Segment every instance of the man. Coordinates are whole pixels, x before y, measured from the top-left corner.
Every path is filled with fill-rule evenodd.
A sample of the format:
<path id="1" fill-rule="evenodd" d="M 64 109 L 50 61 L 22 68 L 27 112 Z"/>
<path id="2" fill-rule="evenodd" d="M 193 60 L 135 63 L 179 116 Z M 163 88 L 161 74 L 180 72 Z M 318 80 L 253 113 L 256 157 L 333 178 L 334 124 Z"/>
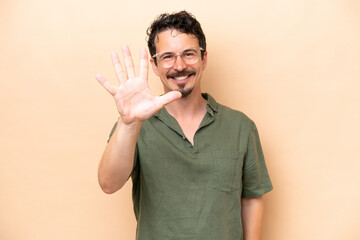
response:
<path id="1" fill-rule="evenodd" d="M 112 59 L 120 86 L 114 86 L 98 74 L 97 79 L 115 99 L 120 117 L 112 132 L 99 166 L 98 176 L 100 185 L 104 192 L 113 193 L 120 189 L 131 175 L 133 182 L 133 198 L 135 215 L 137 220 L 137 240 L 203 239 L 236 240 L 242 239 L 249 240 L 261 239 L 261 233 L 263 213 L 263 195 L 272 188 L 265 164 L 256 127 L 254 123 L 242 113 L 219 104 L 209 95 L 201 93 L 201 79 L 207 63 L 206 40 L 200 25 L 194 17 L 183 10 L 177 13 L 160 15 L 152 24 L 148 30 L 148 45 L 151 56 L 150 62 L 153 70 L 163 83 L 165 93 L 161 96 L 154 96 L 148 88 L 148 58 L 146 50 L 141 49 L 140 72 L 136 78 L 131 55 L 128 47 L 124 46 L 122 50 L 125 60 L 125 71 L 121 66 L 118 56 L 113 52 Z"/>

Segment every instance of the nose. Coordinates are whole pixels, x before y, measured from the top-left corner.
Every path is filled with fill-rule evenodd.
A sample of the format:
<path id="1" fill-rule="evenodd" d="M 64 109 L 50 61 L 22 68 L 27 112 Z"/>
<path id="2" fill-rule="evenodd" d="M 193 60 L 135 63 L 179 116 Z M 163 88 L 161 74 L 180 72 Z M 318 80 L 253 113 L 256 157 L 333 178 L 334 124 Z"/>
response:
<path id="1" fill-rule="evenodd" d="M 175 61 L 173 68 L 177 70 L 177 71 L 181 71 L 185 68 L 187 67 L 187 66 L 180 55 L 177 55 Z"/>

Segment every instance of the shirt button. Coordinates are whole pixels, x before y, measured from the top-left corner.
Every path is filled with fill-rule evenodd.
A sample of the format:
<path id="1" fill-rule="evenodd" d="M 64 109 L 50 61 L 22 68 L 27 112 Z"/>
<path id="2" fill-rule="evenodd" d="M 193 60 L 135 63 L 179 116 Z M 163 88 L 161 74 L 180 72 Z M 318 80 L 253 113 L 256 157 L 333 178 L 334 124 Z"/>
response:
<path id="1" fill-rule="evenodd" d="M 186 138 L 184 135 L 183 137 L 184 141 Z"/>

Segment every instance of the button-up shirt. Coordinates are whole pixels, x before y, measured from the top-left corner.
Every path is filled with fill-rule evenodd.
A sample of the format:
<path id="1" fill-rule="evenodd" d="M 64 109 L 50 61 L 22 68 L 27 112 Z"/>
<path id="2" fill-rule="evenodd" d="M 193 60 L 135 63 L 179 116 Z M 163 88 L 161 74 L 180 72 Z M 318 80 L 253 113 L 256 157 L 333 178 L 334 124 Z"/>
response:
<path id="1" fill-rule="evenodd" d="M 201 240 L 236 240 L 243 239 L 241 216 L 241 198 L 248 198 L 259 197 L 271 190 L 272 186 L 265 163 L 257 129 L 253 121 L 242 113 L 217 103 L 209 94 L 202 94 L 207 101 L 207 111 L 194 136 L 193 144 L 187 139 L 176 119 L 163 108 L 152 117 L 144 122 L 137 142 L 134 163 L 134 168 L 131 175 L 133 182 L 133 199 L 135 215 L 137 220 L 137 240 Z"/>

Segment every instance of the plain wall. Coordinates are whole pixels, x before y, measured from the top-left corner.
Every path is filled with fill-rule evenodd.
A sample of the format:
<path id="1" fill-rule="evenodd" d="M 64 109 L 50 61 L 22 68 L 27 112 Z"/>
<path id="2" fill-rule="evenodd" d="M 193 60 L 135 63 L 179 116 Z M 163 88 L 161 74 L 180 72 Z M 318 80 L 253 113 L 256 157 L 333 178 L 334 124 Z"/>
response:
<path id="1" fill-rule="evenodd" d="M 116 82 L 110 58 L 111 51 L 119 51 L 122 44 L 129 44 L 137 66 L 140 48 L 146 46 L 146 28 L 158 14 L 186 9 L 194 14 L 201 23 L 208 41 L 208 65 L 203 78 L 203 91 L 211 93 L 219 102 L 242 111 L 255 121 L 258 127 L 274 189 L 266 198 L 263 240 L 319 240 L 360 240 L 360 127 L 360 2 L 356 0 L 289 0 L 225 1 L 185 0 L 180 2 L 160 0 L 150 1 L 18 0 L 0 0 L 0 99 L 1 109 L 0 126 L 1 130 L 0 173 L 0 240 L 40 240 L 55 239 L 97 240 L 134 239 L 136 223 L 133 215 L 131 197 L 131 182 L 126 183 L 124 189 L 112 195 L 107 195 L 100 190 L 97 181 L 97 167 L 109 133 L 118 115 L 112 98 L 97 82 L 94 77 L 97 72 Z M 162 85 L 151 71 L 149 83 L 156 94 L 162 93 Z"/>

